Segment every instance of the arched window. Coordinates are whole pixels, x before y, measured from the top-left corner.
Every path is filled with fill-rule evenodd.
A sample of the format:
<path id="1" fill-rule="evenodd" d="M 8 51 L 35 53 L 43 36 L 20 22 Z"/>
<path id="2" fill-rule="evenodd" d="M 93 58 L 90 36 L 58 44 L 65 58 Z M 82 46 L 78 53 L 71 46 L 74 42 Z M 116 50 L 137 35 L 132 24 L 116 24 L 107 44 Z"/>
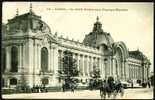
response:
<path id="1" fill-rule="evenodd" d="M 17 79 L 16 78 L 12 78 L 11 80 L 10 78 L 10 85 L 17 85 Z"/>
<path id="2" fill-rule="evenodd" d="M 117 67 L 116 72 L 117 70 L 116 74 L 120 76 L 121 78 L 123 74 L 123 69 L 122 71 L 123 67 L 122 69 L 123 65 L 122 67 L 123 56 L 120 48 L 117 48 L 116 56 L 117 62 L 117 64 L 116 69 Z"/>
<path id="3" fill-rule="evenodd" d="M 48 70 L 48 52 L 47 48 L 43 47 L 41 50 L 41 68 L 42 72 L 47 72 Z"/>
<path id="4" fill-rule="evenodd" d="M 6 66 L 6 52 L 4 48 L 2 50 L 2 72 L 5 72 Z"/>
<path id="5" fill-rule="evenodd" d="M 18 72 L 18 48 L 16 47 L 12 47 L 11 50 L 11 72 Z"/>

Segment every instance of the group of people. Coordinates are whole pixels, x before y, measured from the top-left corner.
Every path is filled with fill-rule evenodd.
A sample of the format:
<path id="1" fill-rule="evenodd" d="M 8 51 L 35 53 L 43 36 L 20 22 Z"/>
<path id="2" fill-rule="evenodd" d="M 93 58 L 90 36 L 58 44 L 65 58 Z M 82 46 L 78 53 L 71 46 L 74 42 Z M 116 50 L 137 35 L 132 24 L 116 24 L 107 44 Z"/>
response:
<path id="1" fill-rule="evenodd" d="M 122 84 L 119 79 L 115 80 L 111 77 L 112 78 L 108 78 L 108 79 L 103 81 L 100 87 L 100 94 L 101 98 L 104 98 L 105 100 L 107 94 L 109 98 L 112 94 L 114 99 L 118 93 L 120 93 L 122 97 L 124 94 L 124 88 Z"/>
<path id="2" fill-rule="evenodd" d="M 73 93 L 76 88 L 77 87 L 76 84 L 72 83 L 63 83 L 62 85 L 62 89 L 64 93 L 66 90 L 71 90 Z"/>
<path id="3" fill-rule="evenodd" d="M 31 89 L 32 93 L 47 92 L 48 92 L 46 87 L 43 85 L 38 86 L 40 85 L 34 85 Z"/>

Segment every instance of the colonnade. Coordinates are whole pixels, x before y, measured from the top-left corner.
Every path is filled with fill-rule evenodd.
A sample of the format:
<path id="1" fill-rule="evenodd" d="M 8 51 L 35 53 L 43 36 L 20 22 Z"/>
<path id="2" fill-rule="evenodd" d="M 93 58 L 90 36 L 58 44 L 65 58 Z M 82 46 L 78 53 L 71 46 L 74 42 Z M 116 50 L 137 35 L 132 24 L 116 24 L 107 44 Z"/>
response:
<path id="1" fill-rule="evenodd" d="M 79 71 L 80 71 L 80 76 L 85 77 L 89 77 L 91 72 L 96 68 L 93 67 L 97 67 L 97 69 L 99 69 L 102 73 L 103 71 L 103 69 L 101 69 L 101 57 L 97 57 L 83 54 L 82 53 L 80 54 L 81 53 L 76 53 L 72 52 L 73 56 L 73 59 L 77 60 L 76 61 L 77 66 Z M 61 61 L 60 61 L 63 57 L 63 51 L 65 50 L 61 50 L 57 51 L 59 52 L 59 57 L 58 55 L 59 62 L 58 60 L 59 64 L 58 62 L 59 65 L 58 66 L 60 70 L 61 70 L 63 66 L 61 62 L 60 64 Z"/>

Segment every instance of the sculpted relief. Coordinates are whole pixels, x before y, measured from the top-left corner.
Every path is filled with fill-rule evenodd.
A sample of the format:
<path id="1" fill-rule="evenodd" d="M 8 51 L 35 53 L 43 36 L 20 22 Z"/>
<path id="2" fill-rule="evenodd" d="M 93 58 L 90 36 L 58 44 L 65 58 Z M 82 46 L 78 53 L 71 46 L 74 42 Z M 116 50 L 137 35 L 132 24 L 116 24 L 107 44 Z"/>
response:
<path id="1" fill-rule="evenodd" d="M 34 32 L 41 31 L 43 33 L 49 32 L 48 33 L 50 32 L 47 25 L 43 22 L 40 20 L 33 20 L 32 23 L 32 29 Z"/>

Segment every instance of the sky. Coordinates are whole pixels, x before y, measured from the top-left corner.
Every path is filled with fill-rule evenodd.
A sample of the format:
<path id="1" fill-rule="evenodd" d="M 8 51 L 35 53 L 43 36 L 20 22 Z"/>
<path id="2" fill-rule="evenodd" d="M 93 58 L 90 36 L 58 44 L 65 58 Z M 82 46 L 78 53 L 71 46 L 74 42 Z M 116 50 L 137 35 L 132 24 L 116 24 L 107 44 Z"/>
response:
<path id="1" fill-rule="evenodd" d="M 141 51 L 149 58 L 152 64 L 151 67 L 151 72 L 153 69 L 154 62 L 153 51 L 153 39 L 154 31 L 153 26 L 154 18 L 153 20 L 154 13 L 153 9 L 154 5 L 153 3 L 145 2 L 146 3 L 141 2 L 137 3 L 136 2 L 132 3 L 132 2 L 128 3 L 128 2 L 121 3 L 117 2 L 113 3 L 109 2 L 104 3 L 98 2 L 84 2 L 86 3 L 78 2 L 74 3 L 70 2 L 31 2 L 32 4 L 32 10 L 33 10 L 35 14 L 39 15 L 43 21 L 47 23 L 51 29 L 52 34 L 58 33 L 58 36 L 62 35 L 63 37 L 67 37 L 70 39 L 78 40 L 82 42 L 86 34 L 88 34 L 92 31 L 93 27 L 93 25 L 96 21 L 96 17 L 98 16 L 99 17 L 99 21 L 102 23 L 102 27 L 105 32 L 109 32 L 113 38 L 115 42 L 119 41 L 123 41 L 126 45 L 127 47 L 130 51 L 139 49 Z M 18 9 L 19 16 L 20 15 L 28 12 L 30 8 L 30 2 L 3 2 L 2 13 L 2 22 L 7 24 L 7 20 L 13 18 L 16 14 Z"/>

